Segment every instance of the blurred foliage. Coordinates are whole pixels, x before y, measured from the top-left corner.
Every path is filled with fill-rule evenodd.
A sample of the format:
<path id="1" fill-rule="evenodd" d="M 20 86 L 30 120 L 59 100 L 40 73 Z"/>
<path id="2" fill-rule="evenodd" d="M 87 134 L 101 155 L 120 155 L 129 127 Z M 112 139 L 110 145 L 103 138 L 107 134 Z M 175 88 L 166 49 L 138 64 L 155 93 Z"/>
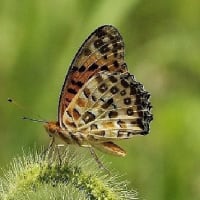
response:
<path id="1" fill-rule="evenodd" d="M 49 120 L 56 119 L 59 93 L 68 68 L 77 50 L 86 37 L 97 27 L 104 24 L 111 24 L 117 27 L 123 36 L 126 46 L 126 60 L 130 70 L 152 95 L 152 99 L 154 118 L 151 128 L 151 133 L 145 137 L 139 137 L 119 143 L 127 150 L 128 154 L 125 158 L 121 158 L 105 155 L 105 159 L 112 162 L 112 166 L 123 174 L 127 174 L 127 177 L 143 198 L 151 200 L 170 199 L 200 199 L 200 175 L 199 171 L 200 159 L 200 136 L 199 132 L 200 128 L 199 120 L 200 106 L 199 102 L 200 70 L 200 2 L 196 0 L 175 0 L 163 1 L 133 0 L 119 1 L 109 0 L 105 1 L 79 0 L 60 0 L 56 1 L 32 0 L 28 1 L 0 0 L 0 83 L 1 87 L 0 94 L 0 166 L 4 167 L 16 154 L 20 154 L 22 146 L 25 150 L 35 145 L 48 145 L 48 136 L 41 125 L 21 120 L 21 116 L 25 115 L 36 117 L 31 112 L 39 114 Z M 16 109 L 6 102 L 7 97 L 12 97 L 28 108 L 26 112 Z"/>

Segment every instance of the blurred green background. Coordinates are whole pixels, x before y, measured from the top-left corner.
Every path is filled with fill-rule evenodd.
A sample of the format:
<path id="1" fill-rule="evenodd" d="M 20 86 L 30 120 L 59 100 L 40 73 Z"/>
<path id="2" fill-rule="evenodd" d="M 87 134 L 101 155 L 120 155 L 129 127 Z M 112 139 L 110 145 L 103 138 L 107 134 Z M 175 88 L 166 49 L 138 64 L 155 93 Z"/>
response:
<path id="1" fill-rule="evenodd" d="M 130 70 L 152 95 L 152 99 L 154 119 L 151 125 L 151 133 L 145 137 L 136 137 L 119 143 L 127 150 L 128 154 L 124 159 L 105 154 L 105 160 L 112 163 L 110 167 L 115 168 L 129 180 L 133 188 L 137 189 L 142 199 L 155 200 L 177 200 L 200 199 L 200 116 L 200 0 L 171 0 L 167 1 L 151 0 L 126 0 L 122 1 L 106 0 L 99 1 L 85 0 L 60 0 L 56 1 L 32 0 L 27 1 L 7 0 L 0 0 L 0 167 L 4 168 L 15 156 L 22 154 L 22 148 L 26 150 L 35 146 L 48 145 L 49 139 L 41 125 L 19 119 L 22 115 L 34 116 L 30 111 L 24 112 L 7 103 L 7 98 L 12 97 L 33 112 L 49 120 L 55 120 L 57 116 L 57 110 L 59 94 L 68 68 L 76 52 L 81 44 L 94 29 L 104 24 L 111 24 L 117 27 L 123 36 L 126 47 L 126 60 Z"/>

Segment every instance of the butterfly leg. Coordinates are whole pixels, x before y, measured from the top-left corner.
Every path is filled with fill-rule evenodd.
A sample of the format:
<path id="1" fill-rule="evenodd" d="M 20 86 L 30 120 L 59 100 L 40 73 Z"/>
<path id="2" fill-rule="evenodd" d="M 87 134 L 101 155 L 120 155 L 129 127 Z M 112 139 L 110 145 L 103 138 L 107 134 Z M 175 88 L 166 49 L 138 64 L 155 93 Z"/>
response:
<path id="1" fill-rule="evenodd" d="M 65 146 L 63 145 L 59 145 L 59 144 L 54 146 L 56 147 L 53 149 L 52 150 L 53 147 L 53 146 L 55 143 L 55 137 L 52 137 L 52 138 L 47 148 L 42 152 L 42 156 L 44 156 L 44 158 L 49 155 L 49 153 L 51 150 L 54 151 L 55 150 L 56 151 L 55 154 L 57 151 L 58 163 L 59 161 L 59 165 L 60 167 L 62 163 L 61 154 L 59 149 L 61 146 Z"/>
<path id="2" fill-rule="evenodd" d="M 59 166 L 63 165 L 62 164 L 62 160 L 60 151 L 60 147 L 61 147 L 65 146 L 63 144 L 59 144 L 55 146 L 57 147 L 56 148 L 58 155 Z"/>
<path id="3" fill-rule="evenodd" d="M 94 148 L 93 147 L 89 147 L 90 152 L 93 157 L 101 169 L 102 168 L 107 172 L 108 172 L 109 175 L 110 173 L 110 172 L 99 159 L 96 153 L 95 152 Z"/>
<path id="4" fill-rule="evenodd" d="M 47 148 L 42 152 L 41 157 L 45 159 L 46 157 L 46 155 L 48 155 L 53 146 L 55 142 L 55 137 L 52 137 L 52 138 Z"/>
<path id="5" fill-rule="evenodd" d="M 55 142 L 55 137 L 52 137 L 52 138 L 49 144 L 48 149 L 49 151 L 53 146 L 53 145 Z"/>

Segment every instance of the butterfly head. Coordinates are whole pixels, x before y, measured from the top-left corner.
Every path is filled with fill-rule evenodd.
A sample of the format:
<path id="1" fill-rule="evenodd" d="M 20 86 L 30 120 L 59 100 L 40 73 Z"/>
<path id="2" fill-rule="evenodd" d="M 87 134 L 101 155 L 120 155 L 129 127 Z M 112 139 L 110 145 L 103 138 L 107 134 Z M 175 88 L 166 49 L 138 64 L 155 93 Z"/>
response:
<path id="1" fill-rule="evenodd" d="M 52 122 L 47 122 L 44 124 L 44 128 L 45 128 L 49 135 L 49 136 L 53 136 L 58 133 L 60 129 L 59 122 L 55 121 L 50 121 Z"/>

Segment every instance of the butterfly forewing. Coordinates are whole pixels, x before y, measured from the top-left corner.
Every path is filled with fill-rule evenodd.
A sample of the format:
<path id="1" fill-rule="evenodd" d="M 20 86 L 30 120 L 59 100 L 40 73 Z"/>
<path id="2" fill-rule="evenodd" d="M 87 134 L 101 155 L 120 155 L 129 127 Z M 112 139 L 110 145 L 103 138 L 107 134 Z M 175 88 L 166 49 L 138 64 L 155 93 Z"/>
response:
<path id="1" fill-rule="evenodd" d="M 93 32 L 83 44 L 76 55 L 71 65 L 68 73 L 65 80 L 61 93 L 59 102 L 58 117 L 59 122 L 61 127 L 65 126 L 64 125 L 62 119 L 64 113 L 66 109 L 69 105 L 72 100 L 87 81 L 96 74 L 101 71 L 114 72 L 127 72 L 126 64 L 124 62 L 124 44 L 122 38 L 120 34 L 116 28 L 110 25 L 106 25 L 101 27 L 100 27 Z"/>

